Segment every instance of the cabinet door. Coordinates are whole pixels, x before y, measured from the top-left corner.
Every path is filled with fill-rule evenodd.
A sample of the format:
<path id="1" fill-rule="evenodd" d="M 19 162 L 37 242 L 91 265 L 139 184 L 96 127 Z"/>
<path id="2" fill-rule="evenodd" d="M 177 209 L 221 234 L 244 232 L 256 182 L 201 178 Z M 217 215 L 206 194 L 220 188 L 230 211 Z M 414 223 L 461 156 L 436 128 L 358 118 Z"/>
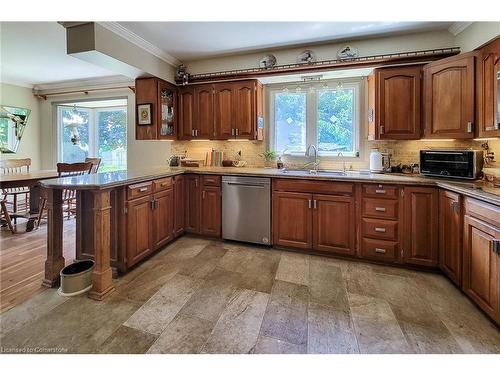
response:
<path id="1" fill-rule="evenodd" d="M 378 139 L 419 139 L 421 135 L 421 77 L 422 71 L 420 66 L 415 67 L 401 67 L 377 70 L 377 84 L 376 95 L 377 107 L 375 115 L 377 122 Z"/>
<path id="2" fill-rule="evenodd" d="M 201 202 L 201 233 L 208 236 L 220 237 L 221 231 L 221 192 L 220 187 L 214 186 L 204 186 L 202 191 Z"/>
<path id="3" fill-rule="evenodd" d="M 313 249 L 335 253 L 353 255 L 355 254 L 355 236 L 356 232 L 355 217 L 354 197 L 343 196 L 313 195 Z"/>
<path id="4" fill-rule="evenodd" d="M 233 116 L 234 110 L 234 105 L 233 84 L 229 83 L 222 84 L 214 84 L 214 115 L 215 137 L 218 139 L 226 139 L 233 138 L 234 122 Z"/>
<path id="5" fill-rule="evenodd" d="M 174 212 L 173 199 L 173 189 L 169 189 L 153 195 L 153 218 L 154 222 L 153 229 L 153 246 L 155 249 L 164 245 L 173 239 Z"/>
<path id="6" fill-rule="evenodd" d="M 184 180 L 184 176 L 180 175 L 178 176 L 174 176 L 173 180 L 174 206 L 174 236 L 177 237 L 181 235 L 184 231 L 184 203 L 185 199 Z"/>
<path id="7" fill-rule="evenodd" d="M 404 245 L 403 250 L 403 261 L 408 264 L 435 267 L 438 263 L 438 254 L 437 250 L 438 242 L 438 190 L 435 188 L 419 187 L 404 187 L 404 230 L 402 235 Z"/>
<path id="8" fill-rule="evenodd" d="M 157 114 L 158 120 L 157 139 L 176 139 L 178 125 L 177 112 L 177 87 L 162 80 L 159 80 L 158 85 L 158 105 Z"/>
<path id="9" fill-rule="evenodd" d="M 236 138 L 249 139 L 254 139 L 256 123 L 255 114 L 255 82 L 252 81 L 234 82 L 234 98 L 235 102 L 234 107 L 234 122 L 236 130 Z"/>
<path id="10" fill-rule="evenodd" d="M 499 100 L 500 80 L 500 38 L 498 38 L 482 48 L 478 57 L 477 78 L 478 119 L 479 137 L 496 137 L 500 136 L 500 104 Z"/>
<path id="11" fill-rule="evenodd" d="M 500 287 L 500 254 L 495 252 L 495 242 L 500 240 L 500 229 L 492 226 L 480 220 L 465 214 L 464 221 L 464 243 L 463 288 L 464 292 L 472 299 L 490 316 L 498 323 L 500 323 L 500 303 L 499 299 Z"/>
<path id="12" fill-rule="evenodd" d="M 474 102 L 475 76 L 474 72 L 475 64 L 475 53 L 467 53 L 437 61 L 426 65 L 424 71 L 424 82 L 425 138 L 448 138 L 465 139 L 474 137 Z"/>
<path id="13" fill-rule="evenodd" d="M 201 213 L 200 204 L 200 180 L 199 176 L 191 175 L 186 175 L 185 178 L 185 195 L 186 193 L 185 202 L 185 231 L 195 233 L 200 233 L 200 217 Z"/>
<path id="14" fill-rule="evenodd" d="M 195 102 L 194 89 L 192 88 L 182 88 L 179 94 L 179 138 L 184 139 L 190 139 L 194 137 L 193 133 L 194 127 L 194 106 Z"/>
<path id="15" fill-rule="evenodd" d="M 447 191 L 441 189 L 439 200 L 439 267 L 456 285 L 461 286 L 462 270 L 462 235 L 463 231 L 462 218 L 462 199 L 460 194 Z"/>
<path id="16" fill-rule="evenodd" d="M 127 266 L 130 267 L 149 254 L 153 251 L 152 230 L 153 221 L 152 218 L 152 196 L 150 195 L 127 202 L 127 218 L 126 222 L 127 230 Z"/>
<path id="17" fill-rule="evenodd" d="M 312 245 L 312 195 L 305 193 L 273 192 L 273 212 L 272 216 L 273 228 L 273 240 L 275 245 L 305 249 L 311 249 Z"/>
<path id="18" fill-rule="evenodd" d="M 214 100 L 213 85 L 203 85 L 195 88 L 195 115 L 194 126 L 197 131 L 196 138 L 210 139 L 214 137 Z"/>

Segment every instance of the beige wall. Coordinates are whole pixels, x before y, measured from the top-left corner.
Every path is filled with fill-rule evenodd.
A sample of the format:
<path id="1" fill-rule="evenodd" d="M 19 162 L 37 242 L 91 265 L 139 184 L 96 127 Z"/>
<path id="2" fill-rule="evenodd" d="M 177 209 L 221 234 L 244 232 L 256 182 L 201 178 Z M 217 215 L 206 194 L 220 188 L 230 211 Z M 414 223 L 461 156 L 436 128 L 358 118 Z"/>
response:
<path id="1" fill-rule="evenodd" d="M 471 51 L 487 42 L 492 39 L 496 37 L 500 36 L 500 22 L 474 22 L 466 28 L 460 33 L 456 37 L 456 45 L 460 47 L 462 52 L 467 52 Z"/>
<path id="2" fill-rule="evenodd" d="M 209 59 L 187 62 L 188 72 L 192 74 L 236 69 L 253 68 L 258 67 L 259 61 L 265 54 L 270 52 L 276 56 L 278 64 L 296 63 L 297 56 L 303 51 L 308 48 L 312 49 L 315 52 L 317 60 L 321 60 L 336 59 L 336 55 L 339 49 L 348 44 L 358 48 L 360 56 L 366 56 L 387 53 L 393 53 L 429 49 L 451 47 L 455 46 L 454 36 L 447 31 L 436 31 L 398 36 L 349 41 L 349 42 L 314 45 L 307 47 L 291 48 L 239 55 L 231 55 Z"/>
<path id="3" fill-rule="evenodd" d="M 25 108 L 30 109 L 31 111 L 23 136 L 19 146 L 18 152 L 14 154 L 1 154 L 1 159 L 24 158 L 32 158 L 32 170 L 40 169 L 41 163 L 40 127 L 39 114 L 39 104 L 37 99 L 33 96 L 32 89 L 3 83 L 0 83 L 0 104 Z"/>
<path id="4" fill-rule="evenodd" d="M 136 169 L 153 166 L 166 165 L 166 161 L 170 154 L 171 142 L 165 141 L 139 141 L 135 140 L 135 96 L 133 92 L 128 90 L 115 90 L 103 93 L 83 95 L 59 96 L 50 97 L 47 101 L 40 101 L 40 120 L 42 132 L 41 140 L 42 148 L 42 165 L 44 169 L 54 169 L 58 159 L 58 149 L 55 107 L 59 103 L 83 100 L 122 98 L 126 97 L 128 101 L 127 112 L 128 123 L 127 150 L 127 161 L 128 169 Z"/>

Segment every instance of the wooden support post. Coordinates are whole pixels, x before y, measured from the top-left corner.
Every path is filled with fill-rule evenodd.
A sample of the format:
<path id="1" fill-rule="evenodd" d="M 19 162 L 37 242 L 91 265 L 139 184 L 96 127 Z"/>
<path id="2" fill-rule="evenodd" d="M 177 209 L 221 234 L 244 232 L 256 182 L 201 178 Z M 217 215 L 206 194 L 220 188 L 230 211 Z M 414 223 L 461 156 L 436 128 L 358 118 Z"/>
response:
<path id="1" fill-rule="evenodd" d="M 93 214 L 93 225 L 88 230 L 93 232 L 94 239 L 95 261 L 95 266 L 92 277 L 93 281 L 93 287 L 89 295 L 91 299 L 101 300 L 107 297 L 115 288 L 112 281 L 112 270 L 110 266 L 110 229 L 111 215 L 110 194 L 111 190 L 105 190 L 91 191 L 92 196 Z"/>
<path id="2" fill-rule="evenodd" d="M 63 211 L 62 190 L 58 189 L 47 189 L 47 217 L 48 221 L 47 238 L 47 258 L 45 264 L 45 276 L 42 285 L 48 287 L 52 287 L 58 285 L 60 281 L 60 277 L 59 274 L 65 264 L 65 260 L 63 256 Z"/>

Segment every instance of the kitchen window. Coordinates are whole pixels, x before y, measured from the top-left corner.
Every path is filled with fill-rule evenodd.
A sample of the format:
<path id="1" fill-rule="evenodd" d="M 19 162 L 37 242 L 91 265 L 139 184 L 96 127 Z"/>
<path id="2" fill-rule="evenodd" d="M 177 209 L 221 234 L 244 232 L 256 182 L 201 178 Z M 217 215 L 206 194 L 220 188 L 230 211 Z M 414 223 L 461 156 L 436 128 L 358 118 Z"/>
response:
<path id="1" fill-rule="evenodd" d="M 305 153 L 308 145 L 312 144 L 317 147 L 319 156 L 337 156 L 340 152 L 344 156 L 359 157 L 360 117 L 360 83 L 343 83 L 336 81 L 329 81 L 313 84 L 289 84 L 270 88 L 270 148 L 280 153 L 301 156 Z"/>
<path id="2" fill-rule="evenodd" d="M 98 102 L 90 102 L 66 104 L 57 106 L 57 121 L 59 132 L 59 161 L 67 163 L 83 162 L 86 157 L 101 157 L 100 173 L 127 169 L 127 115 L 126 100 L 121 99 Z"/>

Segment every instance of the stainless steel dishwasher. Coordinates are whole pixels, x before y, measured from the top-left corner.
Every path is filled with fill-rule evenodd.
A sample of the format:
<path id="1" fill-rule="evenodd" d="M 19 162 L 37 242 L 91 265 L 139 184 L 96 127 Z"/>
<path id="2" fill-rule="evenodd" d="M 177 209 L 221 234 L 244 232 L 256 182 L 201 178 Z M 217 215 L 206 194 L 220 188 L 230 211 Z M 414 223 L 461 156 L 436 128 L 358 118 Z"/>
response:
<path id="1" fill-rule="evenodd" d="M 231 176 L 222 176 L 222 237 L 226 239 L 260 244 L 271 245 L 271 182 L 270 178 L 247 177 Z"/>

